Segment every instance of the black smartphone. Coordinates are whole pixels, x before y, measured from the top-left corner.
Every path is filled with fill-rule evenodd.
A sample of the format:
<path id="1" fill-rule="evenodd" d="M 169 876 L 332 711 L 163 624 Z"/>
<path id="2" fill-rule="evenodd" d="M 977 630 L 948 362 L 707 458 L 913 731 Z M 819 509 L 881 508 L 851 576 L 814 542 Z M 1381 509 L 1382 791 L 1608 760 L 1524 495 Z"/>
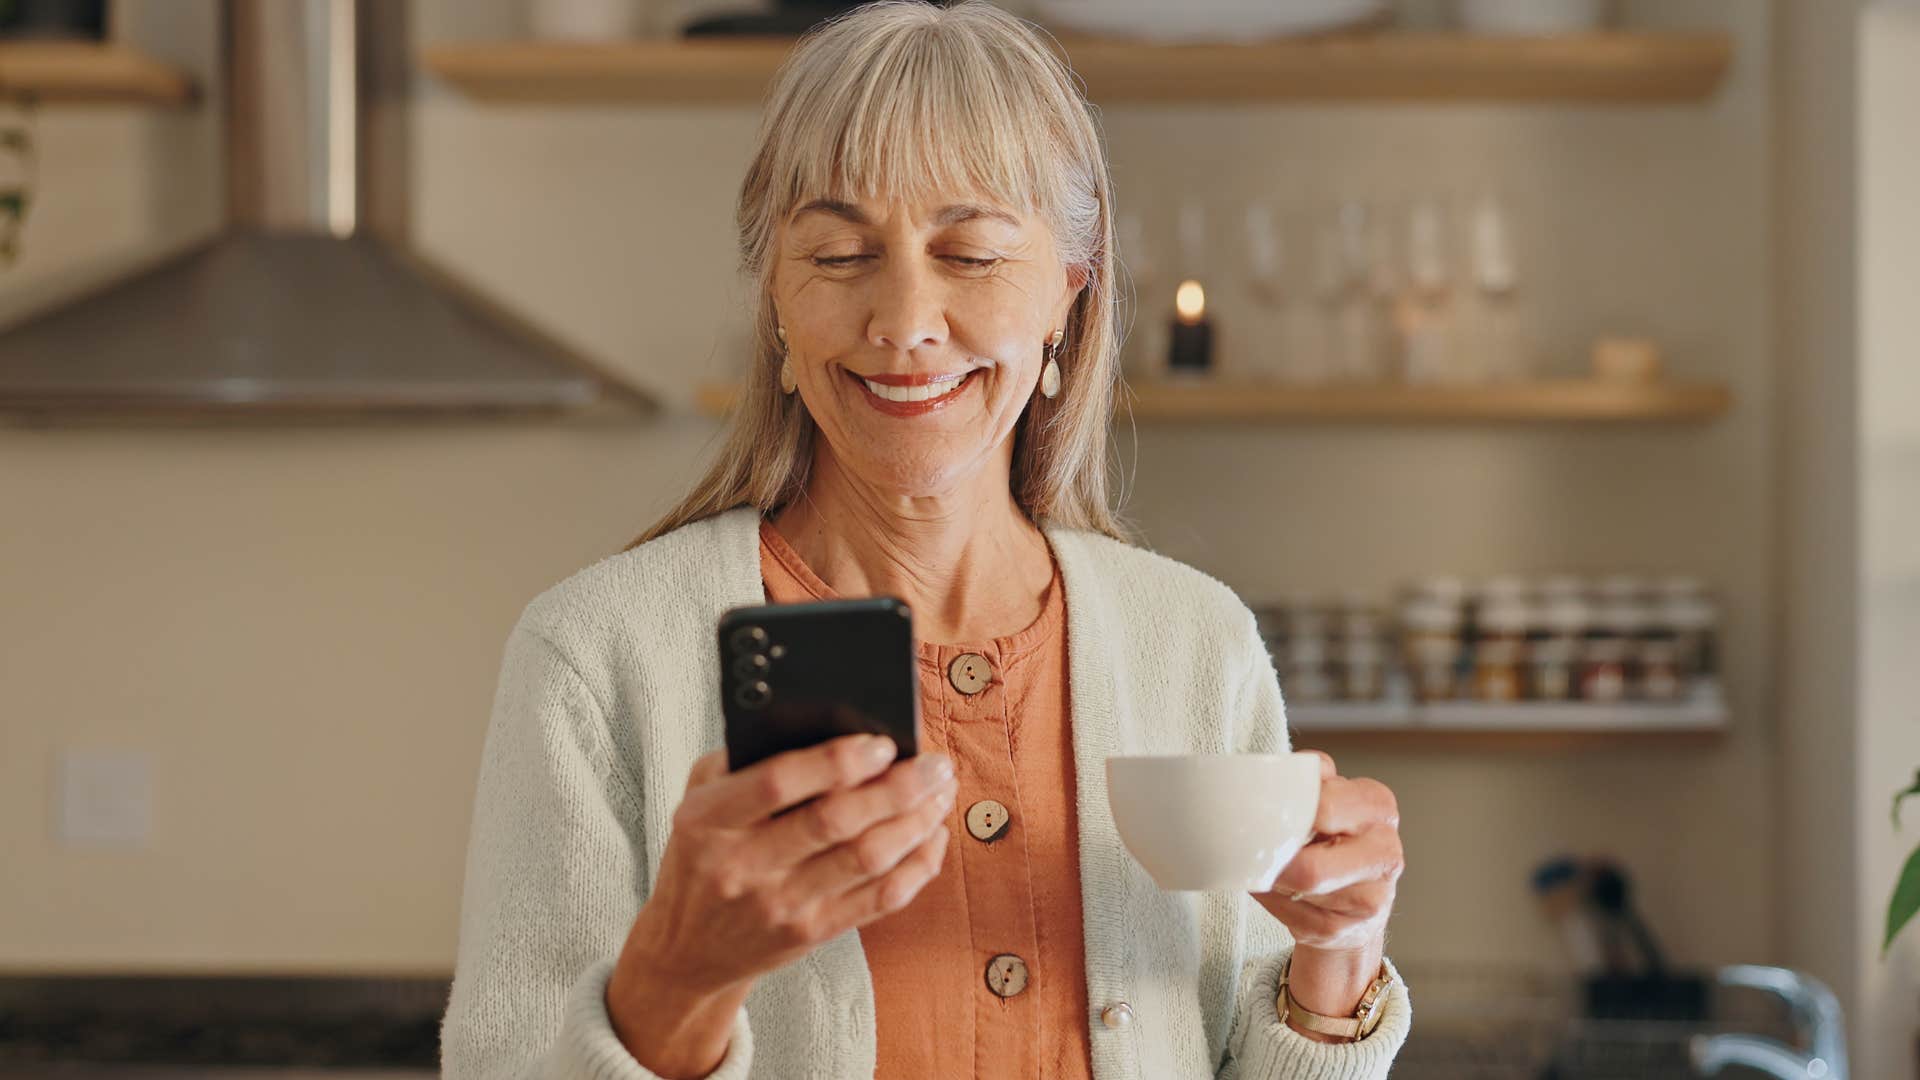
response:
<path id="1" fill-rule="evenodd" d="M 878 597 L 736 608 L 725 612 L 717 630 L 728 767 L 735 772 L 773 755 L 855 733 L 885 734 L 897 743 L 896 761 L 916 755 L 919 729 L 918 677 L 910 609 L 898 598 Z"/>

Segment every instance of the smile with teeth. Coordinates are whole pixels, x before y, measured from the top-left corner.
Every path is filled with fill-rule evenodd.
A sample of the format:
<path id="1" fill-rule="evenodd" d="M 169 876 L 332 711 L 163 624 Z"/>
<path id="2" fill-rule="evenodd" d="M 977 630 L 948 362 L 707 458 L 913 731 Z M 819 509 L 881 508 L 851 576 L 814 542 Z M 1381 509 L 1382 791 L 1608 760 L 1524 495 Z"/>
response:
<path id="1" fill-rule="evenodd" d="M 942 397 L 956 390 L 970 372 L 962 372 L 933 379 L 922 385 L 910 386 L 893 386 L 862 378 L 861 381 L 870 392 L 884 399 L 897 402 L 920 402 Z"/>

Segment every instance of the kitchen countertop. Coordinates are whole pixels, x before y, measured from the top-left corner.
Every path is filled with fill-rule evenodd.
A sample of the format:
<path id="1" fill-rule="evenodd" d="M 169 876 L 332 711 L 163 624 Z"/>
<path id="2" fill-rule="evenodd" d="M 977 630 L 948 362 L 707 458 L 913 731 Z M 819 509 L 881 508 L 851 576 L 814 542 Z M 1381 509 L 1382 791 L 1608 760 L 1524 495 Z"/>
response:
<path id="1" fill-rule="evenodd" d="M 0 977 L 0 1080 L 13 1077 L 162 1077 L 209 1076 L 229 1080 L 352 1075 L 368 1080 L 435 1075 L 438 1064 L 438 1034 L 450 983 L 444 978 L 87 975 Z"/>

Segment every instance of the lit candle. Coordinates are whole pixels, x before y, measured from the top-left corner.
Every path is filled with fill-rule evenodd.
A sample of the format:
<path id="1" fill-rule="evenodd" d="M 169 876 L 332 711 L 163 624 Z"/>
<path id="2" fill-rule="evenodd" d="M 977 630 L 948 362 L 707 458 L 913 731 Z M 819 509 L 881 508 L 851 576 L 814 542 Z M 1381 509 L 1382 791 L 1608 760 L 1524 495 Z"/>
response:
<path id="1" fill-rule="evenodd" d="M 1186 280 L 1178 286 L 1175 301 L 1175 320 L 1172 328 L 1169 370 L 1174 373 L 1206 373 L 1211 367 L 1211 327 L 1205 316 L 1204 290 L 1196 280 Z"/>

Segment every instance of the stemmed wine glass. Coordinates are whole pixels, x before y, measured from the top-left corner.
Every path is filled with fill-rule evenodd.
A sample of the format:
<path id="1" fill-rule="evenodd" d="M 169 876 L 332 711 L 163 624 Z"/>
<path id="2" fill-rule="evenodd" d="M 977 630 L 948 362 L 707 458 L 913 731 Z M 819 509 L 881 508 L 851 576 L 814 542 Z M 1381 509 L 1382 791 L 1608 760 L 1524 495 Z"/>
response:
<path id="1" fill-rule="evenodd" d="M 1283 216 L 1271 200 L 1257 199 L 1245 205 L 1243 213 L 1243 239 L 1246 286 L 1257 305 L 1272 316 L 1261 321 L 1266 330 L 1259 335 L 1260 346 L 1252 352 L 1260 374 L 1285 377 L 1293 373 L 1298 364 L 1293 331 L 1295 300 L 1290 282 L 1292 269 Z"/>
<path id="2" fill-rule="evenodd" d="M 1493 191 L 1482 191 L 1469 212 L 1469 228 L 1472 282 L 1476 301 L 1474 349 L 1482 358 L 1481 363 L 1491 377 L 1507 379 L 1524 378 L 1530 372 L 1518 329 L 1516 298 L 1518 277 L 1509 210 L 1506 201 Z"/>

